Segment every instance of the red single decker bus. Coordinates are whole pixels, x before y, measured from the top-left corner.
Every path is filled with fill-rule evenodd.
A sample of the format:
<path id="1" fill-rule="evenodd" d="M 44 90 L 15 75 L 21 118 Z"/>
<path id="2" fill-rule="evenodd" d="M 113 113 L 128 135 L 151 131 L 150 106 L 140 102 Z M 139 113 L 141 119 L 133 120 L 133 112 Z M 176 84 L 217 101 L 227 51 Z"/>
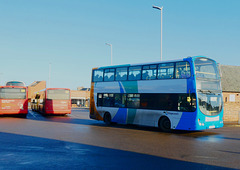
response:
<path id="1" fill-rule="evenodd" d="M 28 113 L 28 102 L 27 89 L 26 87 L 18 86 L 0 86 L 0 114 L 3 115 L 18 115 L 21 117 L 26 117 Z"/>
<path id="2" fill-rule="evenodd" d="M 32 107 L 34 111 L 35 110 L 38 111 L 44 114 L 56 114 L 60 115 L 71 114 L 71 104 L 70 89 L 64 88 L 46 88 L 46 89 L 37 93 L 35 97 L 35 100 Z"/>

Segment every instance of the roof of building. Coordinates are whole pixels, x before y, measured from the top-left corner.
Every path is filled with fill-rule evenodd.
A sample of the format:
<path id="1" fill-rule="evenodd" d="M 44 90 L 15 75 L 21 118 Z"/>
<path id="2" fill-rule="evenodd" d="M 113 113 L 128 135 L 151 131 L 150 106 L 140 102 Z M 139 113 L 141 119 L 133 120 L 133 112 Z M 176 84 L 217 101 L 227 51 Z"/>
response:
<path id="1" fill-rule="evenodd" d="M 34 81 L 33 83 L 28 86 L 35 86 L 42 81 Z"/>
<path id="2" fill-rule="evenodd" d="M 90 91 L 90 88 L 82 88 L 81 91 Z"/>
<path id="3" fill-rule="evenodd" d="M 224 65 L 220 65 L 221 74 L 222 90 L 222 91 L 229 92 L 240 92 L 240 66 L 234 66 Z"/>

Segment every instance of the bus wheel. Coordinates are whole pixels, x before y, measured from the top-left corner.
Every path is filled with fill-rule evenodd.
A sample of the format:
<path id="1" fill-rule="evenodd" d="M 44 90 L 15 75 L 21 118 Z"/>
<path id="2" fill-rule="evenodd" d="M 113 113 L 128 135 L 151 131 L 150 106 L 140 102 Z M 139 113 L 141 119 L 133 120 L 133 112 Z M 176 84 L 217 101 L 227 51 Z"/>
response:
<path id="1" fill-rule="evenodd" d="M 111 114 L 108 112 L 107 112 L 104 114 L 104 118 L 103 119 L 106 124 L 107 125 L 111 125 L 112 121 L 111 123 Z"/>
<path id="2" fill-rule="evenodd" d="M 171 128 L 171 124 L 170 120 L 166 117 L 165 116 L 161 118 L 160 117 L 159 123 L 159 127 L 162 131 L 166 132 L 170 132 Z"/>

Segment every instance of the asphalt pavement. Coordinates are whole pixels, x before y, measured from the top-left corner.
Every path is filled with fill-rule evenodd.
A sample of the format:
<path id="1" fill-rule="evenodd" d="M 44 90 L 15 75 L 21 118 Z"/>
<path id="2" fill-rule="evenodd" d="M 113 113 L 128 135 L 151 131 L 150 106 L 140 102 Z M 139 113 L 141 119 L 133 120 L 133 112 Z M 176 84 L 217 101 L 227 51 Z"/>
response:
<path id="1" fill-rule="evenodd" d="M 63 116 L 51 116 L 45 117 L 38 113 L 30 111 L 27 118 L 3 117 L 0 118 L 0 151 L 1 155 L 0 160 L 0 169 L 188 169 L 240 169 L 240 131 L 239 127 L 226 127 L 219 129 L 214 129 L 205 131 L 193 132 L 176 131 L 169 133 L 160 132 L 157 128 L 145 127 L 130 125 L 122 125 L 106 126 L 103 122 L 89 119 L 88 109 L 73 109 L 71 115 Z"/>

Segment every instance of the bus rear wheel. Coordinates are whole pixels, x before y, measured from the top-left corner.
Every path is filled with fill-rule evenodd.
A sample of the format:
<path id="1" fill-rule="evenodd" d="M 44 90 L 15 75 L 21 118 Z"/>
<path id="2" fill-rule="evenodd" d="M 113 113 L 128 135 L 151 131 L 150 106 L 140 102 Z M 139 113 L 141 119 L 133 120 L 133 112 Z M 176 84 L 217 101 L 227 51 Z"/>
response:
<path id="1" fill-rule="evenodd" d="M 168 118 L 164 116 L 165 117 L 160 118 L 159 123 L 159 127 L 162 131 L 166 132 L 170 132 L 171 130 L 171 123 L 169 119 L 170 118 Z"/>
<path id="2" fill-rule="evenodd" d="M 109 125 L 107 126 L 111 125 L 112 121 L 111 123 L 111 114 L 108 112 L 107 111 L 104 115 L 103 119 L 106 125 Z"/>

